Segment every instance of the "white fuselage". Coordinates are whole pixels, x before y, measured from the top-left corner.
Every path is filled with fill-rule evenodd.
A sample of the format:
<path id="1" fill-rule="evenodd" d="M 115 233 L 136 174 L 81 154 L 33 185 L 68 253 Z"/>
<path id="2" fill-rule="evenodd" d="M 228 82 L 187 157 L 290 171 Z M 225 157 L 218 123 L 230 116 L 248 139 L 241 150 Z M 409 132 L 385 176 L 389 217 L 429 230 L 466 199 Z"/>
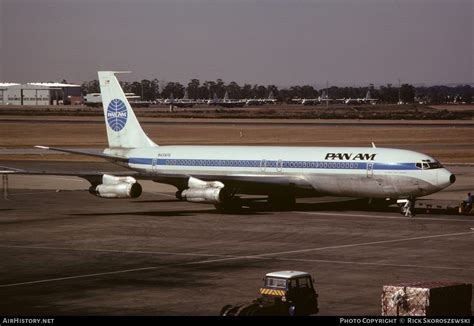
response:
<path id="1" fill-rule="evenodd" d="M 154 148 L 118 149 L 107 149 L 104 153 L 128 157 L 128 161 L 125 165 L 129 168 L 151 176 L 186 175 L 205 179 L 214 176 L 217 181 L 221 176 L 232 177 L 245 177 L 281 186 L 291 185 L 298 188 L 313 190 L 317 193 L 330 195 L 378 198 L 403 198 L 424 196 L 441 190 L 454 182 L 454 176 L 431 157 L 417 152 L 397 149 L 350 147 L 282 147 L 260 146 L 159 146 Z"/>

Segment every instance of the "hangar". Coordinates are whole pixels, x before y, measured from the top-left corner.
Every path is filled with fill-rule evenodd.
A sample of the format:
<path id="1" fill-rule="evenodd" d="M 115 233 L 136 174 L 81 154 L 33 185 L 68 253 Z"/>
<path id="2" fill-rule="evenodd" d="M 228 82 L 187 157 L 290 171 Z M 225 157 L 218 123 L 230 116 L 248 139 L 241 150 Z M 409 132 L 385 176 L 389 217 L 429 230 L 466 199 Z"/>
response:
<path id="1" fill-rule="evenodd" d="M 81 86 L 76 84 L 54 83 L 29 83 L 25 84 L 11 83 L 0 83 L 0 105 L 28 105 L 32 106 L 43 105 L 72 104 L 81 100 Z"/>

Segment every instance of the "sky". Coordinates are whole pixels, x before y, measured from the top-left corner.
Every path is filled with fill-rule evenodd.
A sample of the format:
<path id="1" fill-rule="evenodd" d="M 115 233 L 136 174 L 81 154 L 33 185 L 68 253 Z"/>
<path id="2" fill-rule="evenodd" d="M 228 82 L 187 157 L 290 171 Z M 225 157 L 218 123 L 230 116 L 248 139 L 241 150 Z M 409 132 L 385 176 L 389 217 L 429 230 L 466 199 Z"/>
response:
<path id="1" fill-rule="evenodd" d="M 98 70 L 125 70 L 134 72 L 119 78 L 129 81 L 155 78 L 167 82 L 174 81 L 186 84 L 192 77 L 202 81 L 220 78 L 229 82 L 284 86 L 309 84 L 315 86 L 335 85 L 340 86 L 359 86 L 407 83 L 422 85 L 473 83 L 474 39 L 474 0 L 185 0 L 0 0 L 0 82 L 67 81 L 73 83 L 96 79 Z"/>

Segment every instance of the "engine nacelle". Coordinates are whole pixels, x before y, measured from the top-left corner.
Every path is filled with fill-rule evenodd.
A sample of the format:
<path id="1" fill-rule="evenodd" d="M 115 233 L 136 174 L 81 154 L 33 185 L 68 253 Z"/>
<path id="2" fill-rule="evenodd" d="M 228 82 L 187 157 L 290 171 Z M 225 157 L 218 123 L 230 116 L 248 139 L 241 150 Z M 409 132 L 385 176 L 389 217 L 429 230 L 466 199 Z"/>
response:
<path id="1" fill-rule="evenodd" d="M 191 202 L 202 203 L 207 203 L 216 204 L 221 203 L 227 199 L 228 197 L 227 191 L 224 190 L 224 184 L 218 181 L 214 181 L 208 182 L 192 177 L 188 181 L 188 189 L 183 190 L 176 193 L 176 197 L 179 199 L 184 200 Z"/>
<path id="2" fill-rule="evenodd" d="M 178 198 L 191 202 L 202 203 L 208 203 L 215 204 L 220 203 L 224 200 L 224 195 L 223 188 L 213 188 L 188 188 L 177 194 Z"/>
<path id="3" fill-rule="evenodd" d="M 106 198 L 136 198 L 140 196 L 142 192 L 142 188 L 140 184 L 132 177 L 117 177 L 110 175 L 103 175 L 102 182 L 103 183 L 96 186 L 92 186 L 89 188 L 89 192 L 94 195 L 99 197 Z"/>

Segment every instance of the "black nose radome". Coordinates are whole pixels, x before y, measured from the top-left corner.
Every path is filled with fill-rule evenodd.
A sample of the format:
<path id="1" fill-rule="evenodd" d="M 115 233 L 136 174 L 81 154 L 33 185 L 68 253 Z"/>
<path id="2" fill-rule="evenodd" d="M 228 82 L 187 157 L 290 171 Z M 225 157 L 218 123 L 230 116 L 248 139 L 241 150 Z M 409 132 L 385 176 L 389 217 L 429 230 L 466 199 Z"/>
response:
<path id="1" fill-rule="evenodd" d="M 456 180 L 456 178 L 454 174 L 453 173 L 450 177 L 450 180 L 451 184 L 454 184 Z"/>

